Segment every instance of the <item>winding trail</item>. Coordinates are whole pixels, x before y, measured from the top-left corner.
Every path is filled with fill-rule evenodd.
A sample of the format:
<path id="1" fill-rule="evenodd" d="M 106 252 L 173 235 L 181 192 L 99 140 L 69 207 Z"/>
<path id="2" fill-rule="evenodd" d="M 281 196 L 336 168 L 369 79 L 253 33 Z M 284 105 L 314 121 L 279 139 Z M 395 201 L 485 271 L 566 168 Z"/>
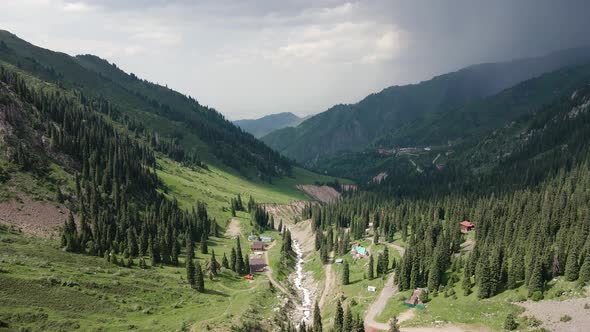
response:
<path id="1" fill-rule="evenodd" d="M 377 299 L 370 306 L 365 317 L 365 328 L 372 328 L 380 330 L 388 330 L 390 324 L 384 323 L 378 323 L 375 319 L 384 309 L 389 299 L 396 294 L 398 290 L 397 286 L 394 286 L 394 272 L 387 280 L 384 286 Z"/>
<path id="2" fill-rule="evenodd" d="M 389 330 L 389 323 L 378 323 L 375 319 L 384 309 L 389 299 L 395 295 L 398 291 L 398 289 L 394 282 L 395 273 L 392 273 L 385 283 L 384 287 L 377 298 L 370 306 L 365 317 L 365 325 L 366 329 Z M 399 252 L 400 256 L 404 256 L 405 249 L 401 246 L 385 242 L 380 242 Z M 411 316 L 405 316 L 405 320 L 411 319 Z M 374 244 L 372 241 L 370 248 L 372 248 Z M 401 315 L 400 320 L 401 322 Z"/>

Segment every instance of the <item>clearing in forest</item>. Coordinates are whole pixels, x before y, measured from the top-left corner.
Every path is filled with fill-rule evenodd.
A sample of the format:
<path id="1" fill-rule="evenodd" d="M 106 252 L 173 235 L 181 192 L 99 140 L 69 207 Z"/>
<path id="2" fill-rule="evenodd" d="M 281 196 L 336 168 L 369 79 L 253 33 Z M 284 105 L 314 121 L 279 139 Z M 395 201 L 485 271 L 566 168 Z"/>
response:
<path id="1" fill-rule="evenodd" d="M 320 186 L 314 185 L 304 185 L 300 184 L 296 187 L 307 195 L 317 200 L 325 203 L 334 202 L 340 199 L 341 196 L 340 193 L 333 188 L 329 186 L 325 185 Z"/>

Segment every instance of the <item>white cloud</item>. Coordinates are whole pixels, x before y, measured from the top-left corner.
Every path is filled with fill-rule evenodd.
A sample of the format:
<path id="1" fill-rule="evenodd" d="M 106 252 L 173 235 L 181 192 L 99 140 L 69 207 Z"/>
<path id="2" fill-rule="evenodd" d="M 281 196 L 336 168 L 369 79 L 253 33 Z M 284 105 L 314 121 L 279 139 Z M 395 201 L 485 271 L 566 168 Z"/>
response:
<path id="1" fill-rule="evenodd" d="M 84 13 L 96 10 L 99 7 L 92 5 L 90 5 L 86 3 L 82 2 L 70 2 L 72 3 L 67 3 L 62 6 L 63 10 L 67 12 L 78 13 Z"/>
<path id="2" fill-rule="evenodd" d="M 418 0 L 407 1 L 387 0 L 220 0 L 211 1 L 177 0 L 1 0 L 0 26 L 39 46 L 71 54 L 92 53 L 116 63 L 125 70 L 152 81 L 164 82 L 206 104 L 212 105 L 230 117 L 253 117 L 278 111 L 319 112 L 337 103 L 358 101 L 368 93 L 378 91 L 389 85 L 411 83 L 474 63 L 542 53 L 546 50 L 578 45 L 589 38 L 587 19 L 580 19 L 587 11 L 588 1 L 572 0 L 576 5 L 562 6 L 551 0 L 489 1 L 456 0 L 452 5 L 438 1 Z M 549 17 L 541 25 L 538 17 Z"/>
<path id="3" fill-rule="evenodd" d="M 131 38 L 140 42 L 151 42 L 162 45 L 174 45 L 179 44 L 182 40 L 182 36 L 178 33 L 169 32 L 158 30 L 143 31 L 133 34 Z"/>
<path id="4" fill-rule="evenodd" d="M 392 29 L 382 34 L 382 36 L 375 41 L 371 51 L 362 58 L 362 63 L 370 63 L 372 64 L 384 61 L 390 61 L 396 58 L 403 50 L 406 46 L 407 40 L 405 37 L 403 32 L 397 31 Z"/>
<path id="5" fill-rule="evenodd" d="M 328 64 L 332 65 L 339 64 L 372 64 L 392 60 L 404 47 L 404 32 L 391 25 L 368 22 L 346 22 L 328 25 L 316 25 L 296 27 L 287 32 L 279 31 L 270 39 L 279 40 L 279 45 L 264 52 L 266 58 L 277 64 L 290 65 L 297 63 Z M 280 42 L 283 38 L 285 42 Z"/>

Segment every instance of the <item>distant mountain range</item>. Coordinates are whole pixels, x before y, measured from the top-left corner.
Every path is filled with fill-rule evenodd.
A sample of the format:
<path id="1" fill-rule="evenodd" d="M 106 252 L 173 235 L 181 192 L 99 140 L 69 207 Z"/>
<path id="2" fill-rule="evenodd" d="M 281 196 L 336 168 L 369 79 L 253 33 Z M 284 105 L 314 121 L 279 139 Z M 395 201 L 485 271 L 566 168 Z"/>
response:
<path id="1" fill-rule="evenodd" d="M 259 138 L 275 130 L 287 127 L 292 127 L 296 126 L 309 117 L 300 117 L 290 112 L 282 112 L 284 113 L 272 114 L 256 119 L 247 119 L 232 121 L 235 125 L 250 133 L 256 137 Z"/>
<path id="2" fill-rule="evenodd" d="M 276 130 L 262 137 L 263 141 L 277 151 L 310 167 L 315 167 L 320 159 L 344 153 L 364 151 L 371 148 L 435 144 L 446 144 L 469 135 L 475 135 L 531 110 L 528 106 L 537 108 L 563 90 L 559 78 L 548 81 L 539 80 L 540 89 L 533 87 L 525 92 L 531 95 L 509 95 L 494 100 L 495 104 L 484 100 L 524 81 L 561 68 L 584 63 L 590 61 L 590 47 L 559 51 L 542 57 L 522 59 L 506 62 L 475 65 L 416 84 L 390 87 L 368 96 L 356 104 L 337 105 L 304 121 L 300 125 Z M 528 103 L 520 103 L 523 107 L 513 107 L 512 102 L 518 98 L 527 99 Z"/>
<path id="3" fill-rule="evenodd" d="M 385 135 L 362 151 L 354 152 L 341 152 L 321 157 L 314 161 L 314 168 L 363 182 L 380 179 L 380 185 L 408 193 L 419 188 L 418 184 L 427 184 L 427 188 L 443 188 L 450 182 L 456 183 L 472 176 L 481 182 L 488 174 L 494 181 L 485 185 L 490 188 L 498 188 L 517 183 L 519 176 L 533 183 L 552 173 L 548 169 L 571 164 L 574 159 L 582 161 L 588 133 L 588 116 L 590 108 L 590 61 L 582 65 L 571 66 L 553 71 L 520 83 L 497 94 L 471 103 L 455 110 L 438 113 L 417 120 L 390 135 Z M 499 182 L 498 177 L 507 178 L 510 173 L 510 181 Z"/>

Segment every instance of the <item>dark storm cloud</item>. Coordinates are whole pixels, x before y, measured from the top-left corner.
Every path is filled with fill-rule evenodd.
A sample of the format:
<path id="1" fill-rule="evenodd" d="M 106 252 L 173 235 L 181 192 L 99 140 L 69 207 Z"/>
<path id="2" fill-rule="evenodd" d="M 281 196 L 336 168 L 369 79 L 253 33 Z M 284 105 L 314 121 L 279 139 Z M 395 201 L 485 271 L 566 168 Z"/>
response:
<path id="1" fill-rule="evenodd" d="M 391 13 L 393 21 L 401 28 L 411 32 L 413 44 L 401 60 L 403 71 L 398 75 L 410 80 L 423 79 L 433 74 L 452 70 L 476 63 L 506 60 L 541 55 L 560 49 L 590 44 L 589 21 L 586 17 L 589 11 L 590 1 L 514 1 L 500 0 L 498 1 L 424 1 L 398 2 Z"/>
<path id="2" fill-rule="evenodd" d="M 22 0 L 4 3 L 0 16 L 0 25 L 42 46 L 71 53 L 95 53 L 153 81 L 165 83 L 217 108 L 232 118 L 249 118 L 280 111 L 292 111 L 300 114 L 321 112 L 336 103 L 357 101 L 366 95 L 391 85 L 411 83 L 472 64 L 541 55 L 560 49 L 590 44 L 590 1 L 508 0 L 373 0 L 351 1 L 319 0 L 127 0 Z"/>

